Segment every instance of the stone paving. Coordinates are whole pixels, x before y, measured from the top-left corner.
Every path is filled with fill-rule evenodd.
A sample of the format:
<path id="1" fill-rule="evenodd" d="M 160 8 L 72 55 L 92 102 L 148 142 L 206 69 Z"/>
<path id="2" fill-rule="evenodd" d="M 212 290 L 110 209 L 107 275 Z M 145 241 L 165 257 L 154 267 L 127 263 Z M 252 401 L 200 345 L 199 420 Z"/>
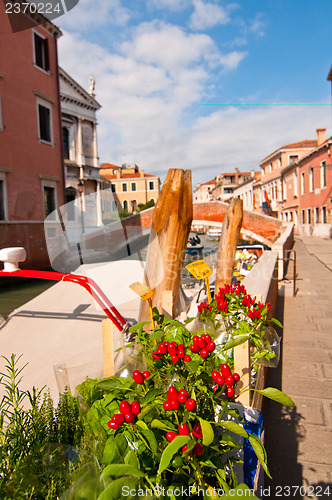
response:
<path id="1" fill-rule="evenodd" d="M 332 498 L 332 240 L 328 239 L 304 237 L 296 240 L 294 247 L 297 257 L 297 293 L 294 298 L 287 293 L 279 296 L 278 317 L 284 325 L 282 348 L 282 359 L 277 369 L 269 369 L 269 385 L 278 387 L 292 397 L 296 404 L 296 409 L 287 409 L 271 401 L 266 402 L 264 410 L 266 431 L 266 444 L 269 466 L 273 481 L 266 480 L 266 486 L 270 488 L 268 498 Z"/>

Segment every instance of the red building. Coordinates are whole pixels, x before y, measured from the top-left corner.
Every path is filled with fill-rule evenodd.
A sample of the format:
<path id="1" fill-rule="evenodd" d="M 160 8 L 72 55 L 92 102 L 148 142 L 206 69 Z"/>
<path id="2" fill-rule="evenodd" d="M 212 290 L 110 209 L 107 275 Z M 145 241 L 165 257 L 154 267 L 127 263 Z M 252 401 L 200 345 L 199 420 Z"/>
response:
<path id="1" fill-rule="evenodd" d="M 331 160 L 332 154 L 332 136 L 325 141 L 300 160 L 298 162 L 299 201 L 300 223 L 299 228 L 301 234 L 306 234 L 315 236 L 332 237 L 332 164 Z"/>
<path id="2" fill-rule="evenodd" d="M 9 19 L 2 6 L 0 13 L 0 248 L 8 246 L 25 246 L 28 258 L 26 265 L 41 268 L 49 266 L 44 233 L 44 219 L 60 205 L 64 203 L 64 175 L 62 153 L 62 138 L 58 76 L 57 39 L 61 34 L 60 30 L 49 21 L 38 14 L 29 14 L 29 20 L 35 23 L 35 27 L 13 33 Z"/>

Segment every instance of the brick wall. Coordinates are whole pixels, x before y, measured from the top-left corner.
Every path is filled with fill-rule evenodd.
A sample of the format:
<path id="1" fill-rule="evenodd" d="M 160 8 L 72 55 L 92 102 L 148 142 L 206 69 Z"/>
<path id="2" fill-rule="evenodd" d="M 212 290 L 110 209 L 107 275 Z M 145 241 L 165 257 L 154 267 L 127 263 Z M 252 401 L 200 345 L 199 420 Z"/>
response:
<path id="1" fill-rule="evenodd" d="M 248 211 L 244 211 L 244 214 L 242 227 L 273 242 L 281 231 L 282 222 L 272 217 Z M 198 203 L 193 205 L 193 220 L 211 221 L 211 226 L 213 222 L 222 222 L 228 208 L 228 204 L 221 202 L 208 202 L 206 203 Z M 134 225 L 138 224 L 144 227 L 150 227 L 152 218 L 153 209 L 149 209 L 128 218 L 121 222 L 125 224 Z"/>

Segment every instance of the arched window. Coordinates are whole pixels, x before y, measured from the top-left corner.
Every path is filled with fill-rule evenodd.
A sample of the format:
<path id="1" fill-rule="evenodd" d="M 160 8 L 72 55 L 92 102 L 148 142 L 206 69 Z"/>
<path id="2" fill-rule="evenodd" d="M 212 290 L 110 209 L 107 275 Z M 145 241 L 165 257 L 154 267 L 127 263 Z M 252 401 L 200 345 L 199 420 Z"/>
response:
<path id="1" fill-rule="evenodd" d="M 128 202 L 129 201 L 125 200 L 124 199 L 123 206 L 124 211 L 126 211 L 127 213 L 128 209 Z"/>
<path id="2" fill-rule="evenodd" d="M 69 132 L 68 128 L 64 127 L 63 128 L 63 140 L 64 158 L 66 159 L 70 159 L 69 139 Z"/>

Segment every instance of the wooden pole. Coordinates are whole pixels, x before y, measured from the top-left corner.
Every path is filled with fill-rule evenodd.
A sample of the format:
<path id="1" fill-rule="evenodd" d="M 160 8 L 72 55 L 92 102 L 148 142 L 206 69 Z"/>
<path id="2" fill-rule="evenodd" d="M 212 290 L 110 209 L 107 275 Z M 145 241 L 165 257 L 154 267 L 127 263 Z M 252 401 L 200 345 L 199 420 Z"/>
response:
<path id="1" fill-rule="evenodd" d="M 169 312 L 173 318 L 181 312 L 179 302 L 179 291 L 183 264 L 193 216 L 191 172 L 187 170 L 177 169 L 170 169 L 164 183 L 153 213 L 145 274 L 145 283 L 154 293 L 152 297 L 153 306 L 161 313 L 163 305 L 163 291 L 170 291 L 172 299 L 172 306 Z M 142 301 L 139 317 L 139 321 L 146 321 L 150 319 L 146 301 Z"/>
<path id="2" fill-rule="evenodd" d="M 109 377 L 114 375 L 114 353 L 113 330 L 113 324 L 109 318 L 102 321 L 102 326 L 103 348 L 104 375 L 104 377 Z"/>
<path id="3" fill-rule="evenodd" d="M 232 280 L 235 254 L 242 224 L 243 214 L 243 201 L 239 198 L 233 198 L 231 201 L 224 219 L 222 229 L 221 237 L 219 243 L 217 261 L 215 292 L 217 294 L 220 287 L 223 287 L 224 284 L 231 284 Z"/>

